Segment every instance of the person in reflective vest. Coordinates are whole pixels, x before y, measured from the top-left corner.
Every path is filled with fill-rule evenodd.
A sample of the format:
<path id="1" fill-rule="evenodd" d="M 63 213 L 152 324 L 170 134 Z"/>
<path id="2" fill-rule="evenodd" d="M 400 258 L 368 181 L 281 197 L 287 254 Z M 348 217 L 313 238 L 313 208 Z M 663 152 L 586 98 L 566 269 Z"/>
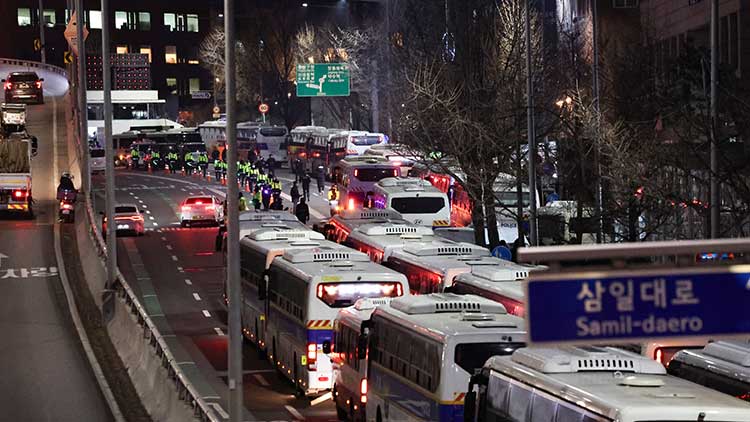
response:
<path id="1" fill-rule="evenodd" d="M 282 185 L 278 178 L 274 177 L 270 182 L 270 186 L 274 194 L 280 194 L 282 190 Z"/>
<path id="2" fill-rule="evenodd" d="M 239 209 L 240 212 L 249 210 L 248 209 L 247 204 L 247 202 L 242 193 L 243 192 L 239 192 L 239 199 L 238 203 Z"/>
<path id="3" fill-rule="evenodd" d="M 134 146 L 131 150 L 130 154 L 131 162 L 131 168 L 135 169 L 136 167 L 137 169 L 140 159 L 140 154 L 139 150 L 135 147 Z"/>
<path id="4" fill-rule="evenodd" d="M 176 172 L 177 166 L 179 159 L 178 153 L 174 151 L 170 151 L 167 155 L 167 159 L 169 162 L 170 173 L 173 174 Z"/>
<path id="5" fill-rule="evenodd" d="M 204 178 L 206 177 L 208 165 L 208 157 L 207 152 L 203 151 L 202 151 L 198 157 L 198 164 Z"/>
<path id="6" fill-rule="evenodd" d="M 214 162 L 214 169 L 216 181 L 220 181 L 222 176 L 222 163 L 219 159 L 215 159 Z"/>
<path id="7" fill-rule="evenodd" d="M 157 150 L 152 150 L 150 156 L 150 166 L 153 168 L 151 169 L 155 168 L 164 167 L 162 162 L 161 161 L 160 153 L 157 148 Z"/>
<path id="8" fill-rule="evenodd" d="M 191 175 L 194 163 L 192 152 L 188 151 L 184 154 L 183 160 L 184 162 L 184 169 L 186 173 L 187 176 Z"/>

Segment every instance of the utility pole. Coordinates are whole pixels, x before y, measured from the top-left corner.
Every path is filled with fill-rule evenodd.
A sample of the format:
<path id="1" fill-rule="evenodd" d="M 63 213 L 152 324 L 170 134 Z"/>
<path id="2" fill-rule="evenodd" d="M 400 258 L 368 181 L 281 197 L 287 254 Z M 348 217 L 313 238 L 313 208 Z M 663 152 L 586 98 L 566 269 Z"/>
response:
<path id="1" fill-rule="evenodd" d="M 80 134 L 82 188 L 87 196 L 91 199 L 91 183 L 89 165 L 88 126 L 87 118 L 86 69 L 86 57 L 85 42 L 83 34 L 84 22 L 83 15 L 85 11 L 83 4 L 83 0 L 76 0 L 76 18 L 78 62 L 78 95 Z M 104 20 L 108 23 L 110 21 Z"/>
<path id="2" fill-rule="evenodd" d="M 598 136 L 600 133 L 600 101 L 599 78 L 599 50 L 598 27 L 598 21 L 597 0 L 591 0 L 592 18 L 593 61 L 592 68 L 593 77 L 592 86 L 594 101 L 594 107 L 596 115 L 596 130 L 597 136 L 595 148 L 596 183 L 595 204 L 597 220 L 597 228 L 596 239 L 597 243 L 603 243 L 603 227 L 602 214 L 603 210 L 602 175 L 599 150 L 599 143 Z"/>
<path id="3" fill-rule="evenodd" d="M 531 246 L 537 246 L 537 214 L 536 191 L 536 154 L 535 129 L 533 103 L 533 92 L 534 88 L 532 70 L 532 51 L 530 10 L 532 6 L 531 1 L 528 1 L 526 5 L 525 22 L 526 62 L 527 84 L 527 119 L 529 182 L 529 236 Z"/>
<path id="4" fill-rule="evenodd" d="M 710 238 L 718 238 L 720 229 L 720 201 L 718 177 L 718 163 L 717 138 L 718 116 L 717 104 L 718 98 L 718 63 L 719 59 L 718 50 L 718 36 L 719 0 L 711 0 L 710 31 L 711 64 L 710 81 L 711 85 L 710 96 L 711 132 L 710 155 Z"/>
<path id="5" fill-rule="evenodd" d="M 242 334 L 241 329 L 241 295 L 239 251 L 239 194 L 237 171 L 236 107 L 235 38 L 235 19 L 234 0 L 224 0 L 225 43 L 226 135 L 228 152 L 227 199 L 228 219 L 226 223 L 227 227 L 227 279 L 229 308 L 228 323 L 229 337 L 228 358 L 229 366 L 228 377 L 230 422 L 242 422 L 243 406 Z"/>
<path id="6" fill-rule="evenodd" d="M 43 8 L 43 0 L 39 0 L 38 4 L 39 10 L 39 33 L 41 46 L 40 50 L 41 58 L 41 62 L 46 64 L 46 53 L 45 48 L 46 50 L 45 39 L 45 31 L 44 27 L 45 27 Z"/>
<path id="7" fill-rule="evenodd" d="M 116 225 L 114 219 L 115 200 L 114 149 L 112 139 L 112 110 L 111 87 L 110 40 L 109 9 L 109 0 L 101 0 L 101 11 L 103 19 L 102 26 L 102 60 L 104 124 L 105 159 L 106 212 L 107 226 L 106 238 L 107 250 L 107 283 L 105 289 L 110 290 L 115 283 L 117 271 L 116 232 Z"/>

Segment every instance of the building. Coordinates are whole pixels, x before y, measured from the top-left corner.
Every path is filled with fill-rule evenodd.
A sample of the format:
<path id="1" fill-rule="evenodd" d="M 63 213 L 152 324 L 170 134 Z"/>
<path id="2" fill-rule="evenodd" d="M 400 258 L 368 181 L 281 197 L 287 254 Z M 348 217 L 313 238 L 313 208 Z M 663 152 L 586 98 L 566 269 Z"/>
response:
<path id="1" fill-rule="evenodd" d="M 84 20 L 90 33 L 86 43 L 87 53 L 101 56 L 101 26 L 107 22 L 111 29 L 111 53 L 139 53 L 148 55 L 150 60 L 151 88 L 158 91 L 160 97 L 166 99 L 170 115 L 176 120 L 178 112 L 188 116 L 193 112 L 213 106 L 213 101 L 204 94 L 193 94 L 200 91 L 211 92 L 213 83 L 209 73 L 199 62 L 198 49 L 205 35 L 209 32 L 218 4 L 217 0 L 152 1 L 142 0 L 110 0 L 111 15 L 105 19 L 101 14 L 99 0 L 84 0 L 86 11 Z M 2 0 L 0 4 L 0 23 L 9 42 L 0 42 L 0 57 L 34 60 L 40 60 L 40 53 L 34 49 L 34 40 L 39 38 L 39 13 L 37 0 Z M 66 0 L 45 0 L 42 14 L 45 24 L 45 46 L 48 63 L 63 66 L 63 54 L 68 48 L 63 33 L 70 16 Z"/>

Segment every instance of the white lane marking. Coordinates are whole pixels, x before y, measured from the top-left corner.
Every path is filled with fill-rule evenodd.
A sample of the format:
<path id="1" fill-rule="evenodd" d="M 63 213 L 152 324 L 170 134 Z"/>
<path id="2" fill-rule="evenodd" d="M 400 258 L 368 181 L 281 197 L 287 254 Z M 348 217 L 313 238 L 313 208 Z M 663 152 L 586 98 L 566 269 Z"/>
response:
<path id="1" fill-rule="evenodd" d="M 170 245 L 166 245 L 166 247 L 165 245 L 166 249 L 171 251 L 172 250 L 172 246 Z"/>
<path id="2" fill-rule="evenodd" d="M 155 217 L 151 216 L 149 216 L 150 221 L 151 220 L 155 220 Z"/>
<path id="3" fill-rule="evenodd" d="M 260 384 L 265 387 L 270 386 L 270 383 L 264 378 L 262 374 L 253 374 L 253 376 L 258 382 Z"/>
<path id="4" fill-rule="evenodd" d="M 172 256 L 172 260 L 176 262 L 177 260 L 178 262 L 178 260 L 177 256 L 173 255 Z"/>
<path id="5" fill-rule="evenodd" d="M 214 410 L 218 413 L 221 418 L 225 419 L 229 419 L 230 415 L 224 410 L 220 404 L 212 402 L 213 403 L 209 403 L 210 406 L 214 408 Z"/>
<path id="6" fill-rule="evenodd" d="M 184 280 L 187 285 L 192 285 L 192 281 L 190 279 L 186 279 Z"/>
<path id="7" fill-rule="evenodd" d="M 150 215 L 151 213 L 151 211 L 149 210 L 145 210 L 145 213 Z"/>
<path id="8" fill-rule="evenodd" d="M 177 267 L 177 270 L 180 272 L 184 272 L 183 268 L 181 267 Z"/>
<path id="9" fill-rule="evenodd" d="M 153 224 L 154 226 L 158 226 L 158 223 L 154 221 Z"/>
<path id="10" fill-rule="evenodd" d="M 134 193 L 132 192 L 127 192 L 132 196 L 134 196 Z"/>
<path id="11" fill-rule="evenodd" d="M 144 204 L 143 206 L 142 204 L 142 208 L 147 209 L 148 207 L 148 206 Z M 149 212 L 147 211 L 147 213 L 151 213 Z"/>
<path id="12" fill-rule="evenodd" d="M 289 405 L 284 405 L 285 409 L 294 417 L 298 420 L 305 420 L 304 416 L 298 411 L 293 407 Z"/>
<path id="13" fill-rule="evenodd" d="M 211 316 L 210 312 L 207 310 L 202 310 L 202 312 L 205 317 L 210 318 Z"/>
<path id="14" fill-rule="evenodd" d="M 138 200 L 140 198 L 138 196 L 134 196 L 134 199 Z"/>
<path id="15" fill-rule="evenodd" d="M 223 336 L 226 334 L 220 329 L 222 328 L 216 327 L 215 326 L 214 330 L 219 336 Z"/>
<path id="16" fill-rule="evenodd" d="M 144 204 L 144 201 L 139 199 L 138 201 L 140 204 Z"/>
<path id="17" fill-rule="evenodd" d="M 194 293 L 192 294 L 194 298 L 196 301 L 200 301 L 202 300 L 198 293 Z"/>
<path id="18" fill-rule="evenodd" d="M 329 392 L 311 401 L 310 404 L 311 406 L 315 406 L 328 400 L 332 399 L 332 394 Z"/>
<path id="19" fill-rule="evenodd" d="M 168 239 L 164 236 L 162 236 L 161 239 L 162 241 L 166 241 Z"/>

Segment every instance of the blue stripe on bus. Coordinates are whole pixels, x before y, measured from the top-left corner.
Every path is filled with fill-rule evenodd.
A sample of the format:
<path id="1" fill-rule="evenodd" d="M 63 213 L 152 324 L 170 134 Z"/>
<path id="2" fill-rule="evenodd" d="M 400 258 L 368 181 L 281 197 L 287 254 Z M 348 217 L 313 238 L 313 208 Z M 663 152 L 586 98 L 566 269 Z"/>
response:
<path id="1" fill-rule="evenodd" d="M 295 339 L 307 339 L 307 342 L 314 342 L 321 344 L 325 341 L 331 341 L 333 332 L 333 329 L 321 330 L 308 330 L 306 326 L 296 318 L 280 310 L 276 307 L 272 305 L 269 314 L 270 324 L 276 327 L 279 332 L 291 333 Z"/>
<path id="2" fill-rule="evenodd" d="M 331 342 L 333 332 L 332 328 L 328 330 L 307 330 L 307 340 L 309 344 L 313 342 L 321 344 L 325 341 Z"/>
<path id="3" fill-rule="evenodd" d="M 412 387 L 376 364 L 371 364 L 368 381 L 370 392 L 380 395 L 383 400 L 402 409 L 415 417 L 425 421 L 454 422 L 463 422 L 463 412 L 464 406 L 460 404 L 441 404 L 432 397 Z"/>

